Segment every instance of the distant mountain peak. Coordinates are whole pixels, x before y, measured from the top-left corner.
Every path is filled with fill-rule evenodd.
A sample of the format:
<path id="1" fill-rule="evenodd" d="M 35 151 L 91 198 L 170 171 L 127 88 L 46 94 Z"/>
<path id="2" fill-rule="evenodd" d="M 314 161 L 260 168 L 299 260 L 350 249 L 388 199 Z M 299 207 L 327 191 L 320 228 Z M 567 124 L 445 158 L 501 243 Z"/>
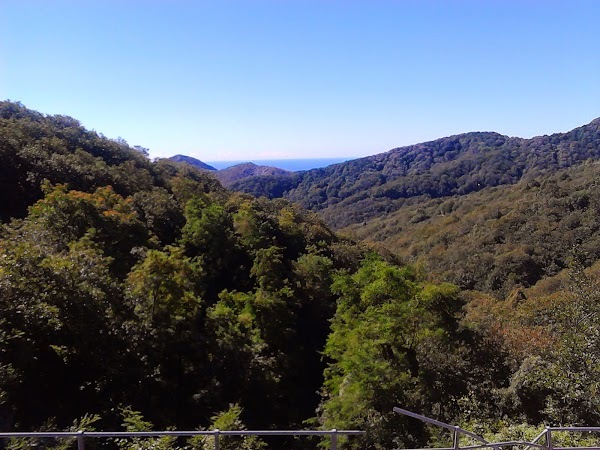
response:
<path id="1" fill-rule="evenodd" d="M 216 176 L 223 185 L 227 187 L 238 181 L 248 178 L 258 176 L 291 176 L 292 172 L 282 169 L 274 167 L 258 165 L 251 162 L 246 162 L 244 163 L 238 164 L 216 172 Z"/>
<path id="2" fill-rule="evenodd" d="M 182 162 L 204 170 L 216 171 L 217 169 L 195 158 L 188 156 L 179 154 L 167 159 L 177 162 Z"/>

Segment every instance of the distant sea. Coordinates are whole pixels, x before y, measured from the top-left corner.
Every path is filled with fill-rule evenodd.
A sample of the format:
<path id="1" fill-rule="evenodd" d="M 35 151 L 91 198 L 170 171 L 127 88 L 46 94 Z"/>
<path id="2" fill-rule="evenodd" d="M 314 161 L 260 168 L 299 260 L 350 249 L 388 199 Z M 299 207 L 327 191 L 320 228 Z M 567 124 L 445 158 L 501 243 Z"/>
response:
<path id="1" fill-rule="evenodd" d="M 207 164 L 214 167 L 219 170 L 239 164 L 247 162 L 251 162 L 257 165 L 268 166 L 279 168 L 290 171 L 300 171 L 320 168 L 339 163 L 351 160 L 357 158 L 348 157 L 344 158 L 327 158 L 305 159 L 278 159 L 268 160 L 224 161 L 203 161 Z"/>

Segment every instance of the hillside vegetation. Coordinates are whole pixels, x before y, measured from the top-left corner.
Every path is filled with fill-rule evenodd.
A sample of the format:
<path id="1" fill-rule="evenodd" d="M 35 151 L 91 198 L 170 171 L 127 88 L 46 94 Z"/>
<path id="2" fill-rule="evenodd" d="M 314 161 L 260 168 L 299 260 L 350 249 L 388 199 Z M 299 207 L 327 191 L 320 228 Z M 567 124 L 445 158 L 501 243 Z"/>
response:
<path id="1" fill-rule="evenodd" d="M 289 429 L 311 427 L 364 429 L 367 435 L 339 443 L 343 448 L 378 449 L 450 443 L 429 428 L 393 414 L 392 406 L 401 406 L 434 417 L 514 439 L 544 423 L 595 425 L 599 418 L 600 341 L 600 292 L 597 263 L 585 269 L 595 257 L 596 241 L 583 239 L 597 205 L 595 187 L 586 181 L 595 173 L 595 164 L 512 187 L 557 200 L 545 206 L 555 211 L 557 229 L 548 224 L 549 237 L 569 227 L 580 250 L 569 269 L 561 271 L 563 246 L 525 252 L 533 259 L 551 255 L 558 266 L 533 286 L 510 289 L 501 282 L 507 296 L 460 290 L 455 284 L 433 282 L 424 264 L 401 266 L 395 258 L 332 232 L 315 214 L 283 199 L 269 200 L 226 190 L 210 173 L 168 160 L 149 161 L 143 150 L 85 129 L 73 118 L 41 115 L 17 103 L 1 102 L 0 107 L 0 159 L 2 191 L 0 239 L 0 430 L 91 429 L 140 431 L 155 429 Z M 208 449 L 213 443 L 199 438 L 186 441 L 169 438 L 109 442 L 108 448 L 139 450 L 151 448 Z M 315 448 L 319 441 L 243 439 L 221 439 L 222 449 Z M 479 244 L 473 223 L 479 221 L 477 207 L 458 204 L 442 213 L 467 215 L 466 233 L 448 237 L 448 247 L 471 232 L 474 244 L 460 243 L 469 248 Z M 514 239 L 520 257 L 520 237 L 525 231 L 498 222 L 500 241 Z M 435 253 L 437 236 L 430 229 L 424 240 L 397 244 L 400 250 L 419 244 Z M 436 217 L 432 211 L 450 199 L 427 205 L 416 226 Z M 16 439 L 5 444 L 12 449 L 30 448 L 40 443 Z M 523 216 L 542 208 L 524 194 Z M 475 287 L 492 281 L 467 267 Z M 499 187 L 477 193 L 484 199 L 505 188 Z M 561 212 L 570 204 L 575 222 Z M 490 219 L 511 216 L 502 209 Z M 66 448 L 70 442 L 59 442 L 55 448 Z"/>
<path id="2" fill-rule="evenodd" d="M 379 242 L 408 262 L 423 264 L 442 279 L 451 281 L 465 288 L 505 294 L 517 285 L 530 286 L 543 278 L 554 275 L 571 264 L 574 258 L 580 258 L 580 262 L 587 266 L 600 259 L 600 188 L 597 181 L 600 177 L 600 162 L 591 162 L 563 170 L 551 175 L 523 180 L 515 185 L 490 188 L 466 195 L 432 199 L 405 206 L 399 210 L 371 220 L 365 225 L 352 225 L 348 229 L 355 236 L 371 241 Z"/>
<path id="3" fill-rule="evenodd" d="M 402 388 L 376 402 L 362 383 L 356 384 L 351 397 L 339 392 L 340 382 L 363 369 L 344 365 L 361 347 L 343 349 L 348 343 L 331 333 L 330 322 L 339 314 L 337 300 L 344 296 L 345 309 L 360 301 L 360 291 L 368 291 L 375 305 L 395 304 L 403 318 L 417 317 L 409 304 L 446 301 L 455 310 L 462 305 L 456 288 L 430 285 L 416 270 L 400 268 L 371 253 L 368 248 L 336 236 L 315 215 L 283 200 L 259 199 L 226 191 L 211 174 L 168 160 L 149 161 L 143 150 L 85 129 L 73 118 L 43 115 L 15 103 L 0 103 L 0 154 L 2 189 L 0 244 L 0 419 L 3 431 L 94 426 L 105 429 L 119 429 L 123 423 L 130 429 L 211 427 L 300 428 L 308 418 L 331 428 L 339 423 L 378 430 L 369 410 L 390 416 L 392 405 L 404 400 L 406 389 L 422 394 L 410 402 L 415 409 L 427 410 L 437 401 L 425 388 L 426 378 L 414 368 L 428 366 L 427 357 L 451 345 L 444 339 L 433 349 L 417 349 L 417 341 L 397 342 L 394 354 L 381 353 L 405 375 L 396 381 Z M 430 312 L 431 320 L 408 330 L 458 329 L 458 320 L 444 321 L 444 310 Z M 391 442 L 393 430 L 404 429 L 400 421 L 384 434 L 368 436 L 368 442 Z M 365 408 L 348 410 L 359 394 Z M 402 355 L 405 348 L 411 352 L 408 360 Z M 453 389 L 457 395 L 466 384 Z"/>
<path id="4" fill-rule="evenodd" d="M 324 345 L 336 303 L 329 288 L 335 269 L 356 270 L 366 251 L 340 239 L 311 214 L 284 201 L 266 201 L 227 192 L 212 176 L 185 165 L 162 160 L 152 164 L 141 151 L 82 128 L 76 120 L 59 116 L 44 116 L 14 103 L 0 103 L 0 157 L 3 189 L 2 216 L 7 222 L 0 232 L 0 355 L 0 423 L 24 429 L 41 426 L 53 417 L 61 427 L 86 413 L 99 413 L 106 418 L 105 427 L 116 428 L 120 422 L 114 411 L 119 405 L 135 407 L 160 427 L 210 425 L 210 417 L 234 403 L 244 406 L 253 427 L 290 427 L 315 414 L 324 366 L 319 354 Z"/>
<path id="5" fill-rule="evenodd" d="M 489 187 L 516 183 L 520 180 L 553 173 L 587 160 L 600 158 L 600 118 L 591 123 L 568 132 L 526 139 L 512 138 L 495 133 L 483 132 L 468 133 L 392 150 L 386 153 L 295 174 L 293 178 L 269 177 L 251 178 L 232 185 L 234 189 L 260 196 L 287 198 L 317 212 L 331 227 L 338 228 L 365 222 L 400 209 L 407 201 L 467 194 Z"/>

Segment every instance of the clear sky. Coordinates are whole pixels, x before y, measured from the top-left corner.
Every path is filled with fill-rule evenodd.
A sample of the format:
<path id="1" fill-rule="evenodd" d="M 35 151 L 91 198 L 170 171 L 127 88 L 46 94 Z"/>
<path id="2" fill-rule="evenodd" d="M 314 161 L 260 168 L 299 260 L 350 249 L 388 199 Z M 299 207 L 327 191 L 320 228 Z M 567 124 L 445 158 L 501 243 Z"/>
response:
<path id="1" fill-rule="evenodd" d="M 569 130 L 600 116 L 600 0 L 569 0 L 389 1 L 279 0 L 229 1 L 139 0 L 0 0 L 0 99 L 12 99 L 44 113 L 69 115 L 110 138 L 122 137 L 132 145 L 146 146 L 154 157 L 184 153 L 206 161 L 227 160 L 361 156 L 383 152 L 392 148 L 468 131 L 493 131 L 524 137 Z"/>

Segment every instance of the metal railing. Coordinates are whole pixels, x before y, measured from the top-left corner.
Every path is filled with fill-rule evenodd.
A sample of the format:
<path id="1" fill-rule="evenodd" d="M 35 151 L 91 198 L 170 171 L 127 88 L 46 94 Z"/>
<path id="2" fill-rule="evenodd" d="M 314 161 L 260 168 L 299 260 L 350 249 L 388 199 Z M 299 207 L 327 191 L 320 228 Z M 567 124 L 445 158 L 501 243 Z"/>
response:
<path id="1" fill-rule="evenodd" d="M 394 406 L 393 411 L 400 414 L 417 419 L 430 424 L 450 430 L 452 433 L 452 447 L 443 448 L 409 449 L 412 450 L 459 450 L 492 449 L 499 450 L 505 447 L 523 447 L 523 450 L 528 450 L 532 448 L 551 450 L 600 450 L 600 447 L 565 447 L 555 446 L 552 437 L 553 432 L 585 432 L 600 433 L 600 427 L 547 427 L 541 432 L 530 442 L 524 441 L 489 442 L 482 437 L 470 431 L 466 430 L 454 425 L 449 424 Z M 461 434 L 467 436 L 480 443 L 479 445 L 472 445 L 460 446 L 460 438 Z M 545 440 L 545 445 L 539 443 Z"/>
<path id="2" fill-rule="evenodd" d="M 220 450 L 220 437 L 227 436 L 329 436 L 331 441 L 331 450 L 338 450 L 338 436 L 362 435 L 366 432 L 359 430 L 339 430 L 335 429 L 327 430 L 221 430 L 216 430 L 194 431 L 166 431 L 120 432 L 81 431 L 65 432 L 0 432 L 0 439 L 21 438 L 75 438 L 77 442 L 77 450 L 85 450 L 85 438 L 133 438 L 140 437 L 155 438 L 168 436 L 175 437 L 213 436 L 215 450 Z"/>
<path id="3" fill-rule="evenodd" d="M 145 431 L 137 432 L 93 431 L 49 432 L 0 432 L 0 439 L 21 438 L 74 438 L 77 443 L 77 450 L 85 450 L 85 438 L 141 438 L 213 436 L 214 450 L 220 450 L 220 438 L 228 436 L 330 436 L 330 450 L 338 450 L 338 436 L 364 435 L 366 431 L 358 430 L 221 430 L 216 430 L 188 431 Z M 600 433 L 600 427 L 547 427 L 542 431 L 531 441 L 520 441 L 490 442 L 477 434 L 457 426 L 445 423 L 395 406 L 392 411 L 400 414 L 417 419 L 423 422 L 443 428 L 452 432 L 452 447 L 446 447 L 411 449 L 405 450 L 471 450 L 488 449 L 501 450 L 507 447 L 523 447 L 523 450 L 537 449 L 550 450 L 600 450 L 600 446 L 586 447 L 566 447 L 556 446 L 553 441 L 553 432 Z M 477 442 L 477 445 L 460 445 L 461 435 L 466 436 Z"/>

